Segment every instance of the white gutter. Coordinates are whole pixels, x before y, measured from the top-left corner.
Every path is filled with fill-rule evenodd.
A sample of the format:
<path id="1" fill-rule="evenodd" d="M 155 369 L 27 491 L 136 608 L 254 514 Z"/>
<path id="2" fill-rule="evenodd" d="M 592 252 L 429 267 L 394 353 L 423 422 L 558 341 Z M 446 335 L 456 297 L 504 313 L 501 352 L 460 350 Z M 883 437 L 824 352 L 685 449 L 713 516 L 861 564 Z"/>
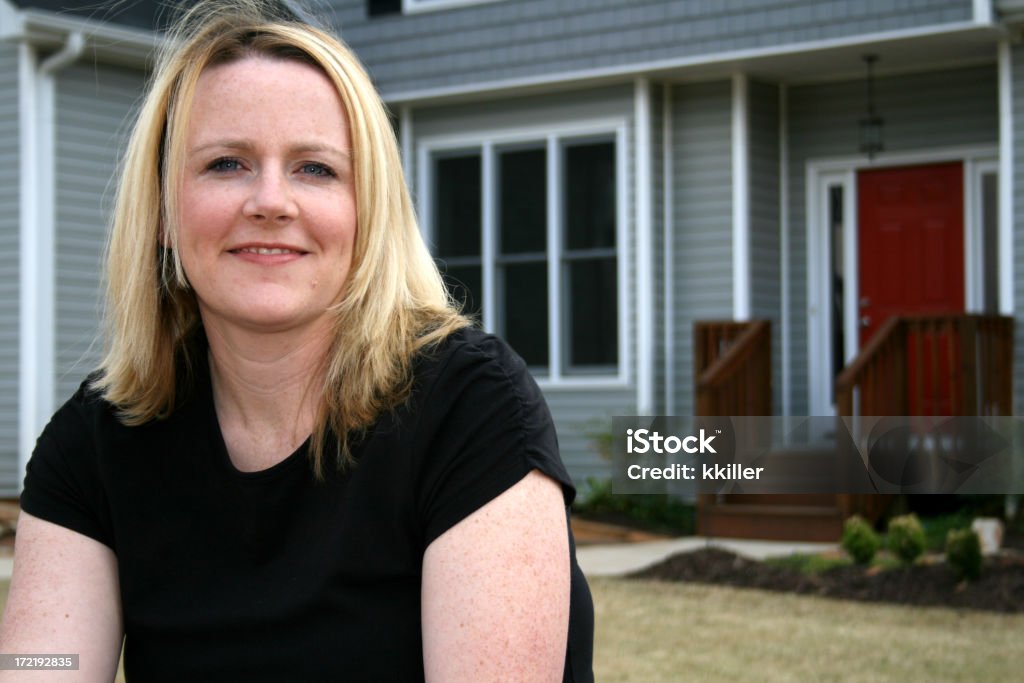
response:
<path id="1" fill-rule="evenodd" d="M 155 31 L 125 27 L 109 22 L 79 18 L 31 8 L 17 12 L 17 24 L 13 35 L 3 36 L 27 41 L 35 46 L 50 49 L 66 47 L 68 36 L 77 33 L 81 34 L 88 44 L 91 53 L 104 60 L 141 66 L 147 64 L 163 36 Z"/>
<path id="2" fill-rule="evenodd" d="M 55 177 L 56 72 L 77 60 L 85 48 L 85 36 L 77 31 L 69 34 L 63 47 L 36 67 L 35 50 L 24 40 L 19 46 L 19 87 L 21 178 L 20 194 L 19 329 L 19 484 L 23 480 L 26 466 L 37 437 L 53 413 L 55 402 L 55 246 L 56 224 Z"/>

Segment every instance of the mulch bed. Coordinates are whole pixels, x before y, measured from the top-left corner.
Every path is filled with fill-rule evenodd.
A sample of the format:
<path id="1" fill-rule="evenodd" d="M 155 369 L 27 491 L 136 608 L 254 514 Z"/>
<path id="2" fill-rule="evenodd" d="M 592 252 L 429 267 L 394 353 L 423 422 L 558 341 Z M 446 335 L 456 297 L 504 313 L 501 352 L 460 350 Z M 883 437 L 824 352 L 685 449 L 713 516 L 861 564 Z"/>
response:
<path id="1" fill-rule="evenodd" d="M 748 559 L 718 548 L 707 548 L 673 556 L 653 566 L 630 575 L 631 578 L 708 583 L 861 601 L 920 606 L 939 606 L 1009 613 L 1024 613 L 1024 554 L 1011 550 L 995 557 L 987 558 L 979 580 L 971 582 L 958 582 L 951 568 L 941 561 L 882 571 L 855 566 L 838 567 L 815 575 L 805 574 L 795 569 Z"/>

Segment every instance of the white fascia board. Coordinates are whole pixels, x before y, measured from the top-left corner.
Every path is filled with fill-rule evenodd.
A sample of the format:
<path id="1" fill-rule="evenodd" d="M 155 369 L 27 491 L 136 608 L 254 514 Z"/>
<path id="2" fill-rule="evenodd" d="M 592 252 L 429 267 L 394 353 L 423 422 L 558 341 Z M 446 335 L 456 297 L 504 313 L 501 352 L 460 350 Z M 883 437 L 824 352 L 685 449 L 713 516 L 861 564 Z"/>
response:
<path id="1" fill-rule="evenodd" d="M 81 33 L 85 37 L 86 47 L 91 53 L 103 59 L 136 66 L 147 64 L 162 40 L 162 34 L 152 31 L 124 27 L 109 23 L 71 17 L 33 9 L 26 9 L 19 13 L 19 38 L 41 48 L 58 48 L 64 45 L 68 33 Z"/>
<path id="2" fill-rule="evenodd" d="M 729 51 L 719 53 L 687 56 L 590 69 L 583 69 L 477 83 L 391 92 L 383 89 L 381 97 L 391 105 L 407 103 L 426 103 L 482 94 L 494 95 L 504 91 L 515 91 L 530 88 L 552 87 L 568 83 L 597 82 L 635 77 L 639 73 L 651 75 L 692 67 L 720 65 L 725 70 L 733 63 L 876 43 L 933 36 L 954 35 L 966 32 L 976 33 L 980 30 L 992 30 L 999 27 L 981 27 L 973 20 L 899 30 L 860 34 L 839 38 Z"/>
<path id="3" fill-rule="evenodd" d="M 9 40 L 16 40 L 22 34 L 22 16 L 12 4 L 7 0 L 0 0 L 0 41 Z"/>

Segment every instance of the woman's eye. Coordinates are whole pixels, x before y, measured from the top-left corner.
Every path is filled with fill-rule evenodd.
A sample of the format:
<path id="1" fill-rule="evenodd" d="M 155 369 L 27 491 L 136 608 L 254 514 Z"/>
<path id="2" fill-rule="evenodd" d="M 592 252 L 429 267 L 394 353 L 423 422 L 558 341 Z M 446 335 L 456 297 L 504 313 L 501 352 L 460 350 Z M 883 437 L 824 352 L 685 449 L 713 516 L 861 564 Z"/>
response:
<path id="1" fill-rule="evenodd" d="M 304 174 L 322 177 L 331 177 L 335 175 L 333 171 L 328 167 L 319 163 L 309 162 L 301 165 L 300 172 Z"/>
<path id="2" fill-rule="evenodd" d="M 209 170 L 224 172 L 236 171 L 241 169 L 241 164 L 239 160 L 232 158 L 222 158 L 214 161 L 209 165 Z"/>

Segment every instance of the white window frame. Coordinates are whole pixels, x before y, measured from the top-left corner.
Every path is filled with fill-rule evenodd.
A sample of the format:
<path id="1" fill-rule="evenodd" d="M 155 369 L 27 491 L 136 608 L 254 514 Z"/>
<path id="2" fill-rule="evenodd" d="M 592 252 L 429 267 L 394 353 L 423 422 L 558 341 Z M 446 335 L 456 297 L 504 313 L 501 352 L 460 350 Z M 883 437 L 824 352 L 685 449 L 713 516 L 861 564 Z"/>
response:
<path id="1" fill-rule="evenodd" d="M 479 150 L 482 166 L 482 206 L 481 227 L 483 328 L 493 332 L 497 326 L 495 182 L 495 149 L 507 146 L 543 142 L 547 153 L 547 237 L 549 360 L 547 372 L 535 378 L 542 388 L 570 389 L 583 388 L 627 388 L 630 382 L 631 354 L 628 331 L 632 313 L 628 293 L 629 195 L 627 191 L 628 127 L 626 119 L 601 119 L 548 125 L 540 127 L 486 130 L 462 134 L 431 136 L 417 140 L 417 208 L 421 221 L 421 229 L 428 244 L 434 245 L 432 167 L 432 158 L 434 154 L 471 149 Z M 616 158 L 616 264 L 618 317 L 616 370 L 607 374 L 581 375 L 567 374 L 563 365 L 564 321 L 562 265 L 561 181 L 562 150 L 566 142 L 587 138 L 607 138 L 614 141 Z"/>
<path id="2" fill-rule="evenodd" d="M 983 313 L 986 296 L 984 277 L 984 231 L 983 176 L 990 174 L 995 175 L 998 188 L 1000 167 L 996 156 L 985 158 L 975 158 L 964 160 L 964 189 L 965 213 L 974 226 L 965 245 L 966 264 L 976 266 L 964 272 L 970 274 L 967 284 L 965 307 L 968 313 Z M 998 276 L 1001 281 L 1004 275 L 1001 267 Z M 998 217 L 998 205 L 996 211 Z"/>
<path id="3" fill-rule="evenodd" d="M 505 1 L 503 0 L 402 0 L 402 13 L 409 14 L 428 12 L 449 9 L 465 6 L 486 4 Z"/>

